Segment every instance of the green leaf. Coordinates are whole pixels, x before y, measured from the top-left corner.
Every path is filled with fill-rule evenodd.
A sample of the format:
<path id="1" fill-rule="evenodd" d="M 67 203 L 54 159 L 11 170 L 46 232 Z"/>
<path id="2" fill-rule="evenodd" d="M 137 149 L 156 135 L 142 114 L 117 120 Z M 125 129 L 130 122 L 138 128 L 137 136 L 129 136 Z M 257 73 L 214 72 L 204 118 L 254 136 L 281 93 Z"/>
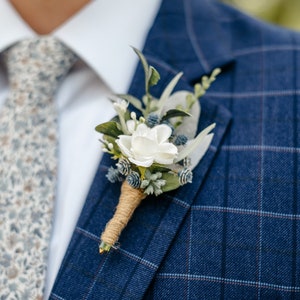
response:
<path id="1" fill-rule="evenodd" d="M 177 175 L 173 173 L 163 173 L 162 175 L 162 179 L 167 181 L 165 185 L 161 187 L 161 190 L 164 192 L 166 192 L 177 189 L 180 185 L 179 180 Z"/>
<path id="2" fill-rule="evenodd" d="M 157 111 L 159 107 L 158 106 L 158 100 L 154 98 L 152 98 L 150 102 L 148 108 L 149 106 L 149 113 L 154 112 L 156 112 Z"/>
<path id="3" fill-rule="evenodd" d="M 116 115 L 110 119 L 110 122 L 114 122 L 119 123 L 120 121 L 119 117 L 120 116 Z"/>
<path id="4" fill-rule="evenodd" d="M 165 120 L 175 117 L 185 117 L 190 116 L 192 115 L 182 110 L 176 109 L 170 109 L 172 110 L 167 111 L 165 115 L 162 117 L 161 121 L 165 121 Z"/>
<path id="5" fill-rule="evenodd" d="M 113 121 L 111 121 L 97 125 L 95 129 L 96 131 L 108 136 L 110 136 L 116 138 L 123 133 L 118 127 L 118 123 Z"/>
<path id="6" fill-rule="evenodd" d="M 151 173 L 162 172 L 160 173 L 169 172 L 171 169 L 161 165 L 157 164 L 156 165 L 155 163 L 150 166 L 152 167 L 149 167 L 149 170 Z"/>
<path id="7" fill-rule="evenodd" d="M 137 98 L 131 95 L 125 94 L 117 94 L 116 96 L 127 101 L 131 104 L 136 108 L 141 111 L 143 110 L 141 101 Z"/>
<path id="8" fill-rule="evenodd" d="M 182 77 L 183 73 L 181 72 L 180 72 L 172 79 L 163 92 L 159 101 L 159 109 L 158 113 L 160 114 L 165 104 L 165 103 L 170 96 L 173 90 L 181 77 Z"/>
<path id="9" fill-rule="evenodd" d="M 149 71 L 149 76 L 148 83 L 149 87 L 156 85 L 160 79 L 160 75 L 156 69 L 154 67 L 150 66 Z"/>

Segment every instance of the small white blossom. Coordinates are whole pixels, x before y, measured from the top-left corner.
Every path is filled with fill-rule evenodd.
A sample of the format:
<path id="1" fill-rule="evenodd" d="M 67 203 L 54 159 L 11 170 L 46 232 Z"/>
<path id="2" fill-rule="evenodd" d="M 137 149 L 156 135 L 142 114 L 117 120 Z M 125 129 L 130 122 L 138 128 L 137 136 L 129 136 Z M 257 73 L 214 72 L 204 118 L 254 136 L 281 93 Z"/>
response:
<path id="1" fill-rule="evenodd" d="M 131 112 L 131 114 L 130 115 L 132 120 L 136 120 L 137 117 L 135 112 Z"/>
<path id="2" fill-rule="evenodd" d="M 116 112 L 120 114 L 120 113 L 123 114 L 125 113 L 129 104 L 127 101 L 123 100 L 119 101 L 121 102 L 114 102 L 114 104 L 113 104 L 116 111 Z"/>

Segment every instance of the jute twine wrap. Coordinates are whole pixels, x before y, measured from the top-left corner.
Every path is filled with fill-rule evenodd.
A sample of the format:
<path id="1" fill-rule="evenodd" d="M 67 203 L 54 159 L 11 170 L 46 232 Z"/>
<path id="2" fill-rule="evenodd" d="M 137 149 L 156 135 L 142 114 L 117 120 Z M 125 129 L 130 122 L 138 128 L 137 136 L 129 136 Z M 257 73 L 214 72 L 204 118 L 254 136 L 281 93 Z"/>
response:
<path id="1" fill-rule="evenodd" d="M 112 219 L 108 222 L 104 231 L 101 236 L 101 241 L 108 245 L 113 246 L 117 242 L 122 231 L 125 227 L 131 218 L 135 210 L 146 196 L 142 190 L 133 188 L 129 185 L 127 181 L 124 181 L 121 187 L 121 194 L 119 200 L 119 202 L 114 215 Z"/>

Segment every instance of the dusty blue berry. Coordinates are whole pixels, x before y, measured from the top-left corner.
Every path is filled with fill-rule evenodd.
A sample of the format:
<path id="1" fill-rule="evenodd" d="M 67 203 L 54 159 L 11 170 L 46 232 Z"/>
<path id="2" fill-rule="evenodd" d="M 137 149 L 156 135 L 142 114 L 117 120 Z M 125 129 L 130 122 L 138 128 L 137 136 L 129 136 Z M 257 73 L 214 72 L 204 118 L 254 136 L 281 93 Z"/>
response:
<path id="1" fill-rule="evenodd" d="M 141 181 L 140 176 L 138 172 L 132 171 L 127 177 L 126 179 L 130 186 L 132 186 L 134 188 L 139 188 L 141 184 Z"/>
<path id="2" fill-rule="evenodd" d="M 121 158 L 116 165 L 118 169 L 118 170 L 122 175 L 126 176 L 130 173 L 131 167 L 131 165 L 127 158 Z"/>
<path id="3" fill-rule="evenodd" d="M 158 125 L 160 120 L 158 115 L 155 113 L 150 113 L 148 116 L 146 121 L 148 126 L 152 128 L 153 127 L 157 125 Z"/>
<path id="4" fill-rule="evenodd" d="M 185 135 L 181 134 L 177 136 L 174 142 L 174 143 L 176 146 L 185 145 L 187 143 L 188 139 Z"/>
<path id="5" fill-rule="evenodd" d="M 116 169 L 112 167 L 111 166 L 108 170 L 108 174 L 107 172 L 106 176 L 110 182 L 114 183 L 120 181 L 124 180 L 123 179 L 121 176 L 121 175 L 118 170 L 119 169 Z"/>
<path id="6" fill-rule="evenodd" d="M 192 171 L 190 169 L 186 168 L 182 170 L 181 170 L 178 175 L 179 177 L 179 181 L 180 185 L 183 185 L 187 183 L 192 183 L 193 175 Z"/>

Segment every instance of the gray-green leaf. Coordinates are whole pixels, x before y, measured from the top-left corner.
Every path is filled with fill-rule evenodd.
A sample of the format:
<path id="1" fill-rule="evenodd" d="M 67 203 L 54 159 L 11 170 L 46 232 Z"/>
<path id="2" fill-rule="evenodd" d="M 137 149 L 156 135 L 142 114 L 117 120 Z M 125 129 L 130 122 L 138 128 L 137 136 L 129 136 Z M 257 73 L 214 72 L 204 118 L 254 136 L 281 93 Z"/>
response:
<path id="1" fill-rule="evenodd" d="M 131 104 L 136 108 L 140 110 L 141 111 L 143 110 L 142 106 L 142 102 L 137 98 L 131 95 L 127 94 L 117 94 L 116 96 L 127 101 Z"/>
<path id="2" fill-rule="evenodd" d="M 158 114 L 160 114 L 163 108 L 165 103 L 170 96 L 173 91 L 173 90 L 181 77 L 182 77 L 183 73 L 181 72 L 180 72 L 172 79 L 163 92 L 159 101 L 159 107 Z"/>
<path id="3" fill-rule="evenodd" d="M 118 127 L 118 123 L 113 121 L 108 121 L 110 122 L 103 123 L 96 126 L 95 129 L 96 131 L 108 136 L 110 136 L 116 138 L 123 133 Z"/>

